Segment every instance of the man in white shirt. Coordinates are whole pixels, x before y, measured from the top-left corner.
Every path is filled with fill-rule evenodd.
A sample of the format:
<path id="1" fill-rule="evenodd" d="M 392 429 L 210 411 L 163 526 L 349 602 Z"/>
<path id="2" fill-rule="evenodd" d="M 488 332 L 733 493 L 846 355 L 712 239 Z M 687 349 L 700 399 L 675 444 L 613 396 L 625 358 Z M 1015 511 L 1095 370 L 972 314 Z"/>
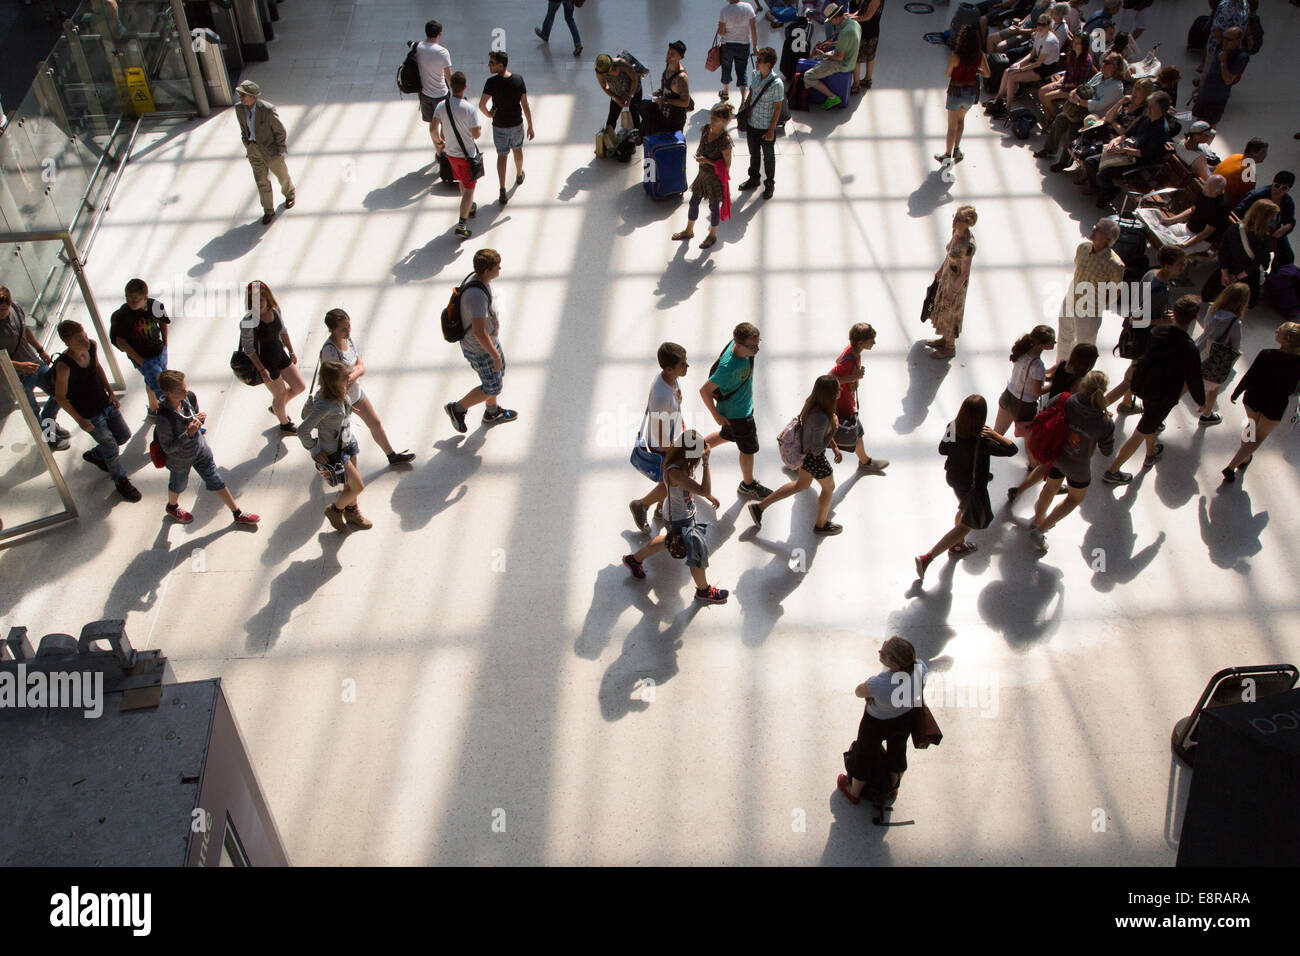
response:
<path id="1" fill-rule="evenodd" d="M 662 371 L 653 381 L 648 398 L 645 418 L 642 422 L 641 436 L 650 451 L 660 456 L 683 434 L 681 403 L 682 397 L 678 381 L 688 370 L 687 354 L 683 346 L 672 342 L 665 342 L 658 348 L 657 358 Z M 647 518 L 649 505 L 661 505 L 666 495 L 666 486 L 660 481 L 653 489 L 641 498 L 630 502 L 629 507 L 639 530 L 648 535 L 651 531 Z"/>
<path id="2" fill-rule="evenodd" d="M 433 131 L 433 119 L 434 111 L 439 102 L 448 96 L 448 87 L 452 72 L 452 63 L 449 51 L 438 42 L 443 30 L 441 23 L 436 20 L 429 20 L 425 25 L 426 39 L 416 45 L 416 61 L 421 77 L 421 89 L 419 96 L 422 120 L 430 124 L 431 137 L 436 141 Z"/>
<path id="3" fill-rule="evenodd" d="M 756 15 L 751 4 L 742 0 L 728 0 L 721 10 L 717 30 L 721 45 L 722 100 L 728 100 L 733 66 L 736 74 L 736 81 L 743 99 L 747 81 L 747 72 L 751 48 L 757 50 Z"/>
<path id="4" fill-rule="evenodd" d="M 446 154 L 459 187 L 461 199 L 458 224 L 454 233 L 461 238 L 469 238 L 472 234 L 466 224 L 467 217 L 473 217 L 477 211 L 473 196 L 477 178 L 472 167 L 472 161 L 477 157 L 481 175 L 482 161 L 481 154 L 475 142 L 482 134 L 482 123 L 478 110 L 464 98 L 467 82 L 464 73 L 456 72 L 449 79 L 450 95 L 438 103 L 432 114 L 431 130 L 437 152 Z"/>

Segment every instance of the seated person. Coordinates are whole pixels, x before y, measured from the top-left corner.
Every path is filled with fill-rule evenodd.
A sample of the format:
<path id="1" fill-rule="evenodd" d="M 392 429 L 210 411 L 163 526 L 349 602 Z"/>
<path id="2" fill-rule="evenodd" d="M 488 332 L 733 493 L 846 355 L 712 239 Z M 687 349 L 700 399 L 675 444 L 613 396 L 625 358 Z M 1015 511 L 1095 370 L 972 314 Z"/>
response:
<path id="1" fill-rule="evenodd" d="M 1258 168 L 1267 158 L 1269 144 L 1261 138 L 1253 137 L 1247 143 L 1242 153 L 1232 154 L 1225 158 L 1213 171 L 1227 179 L 1227 193 L 1231 205 L 1235 207 L 1250 192 L 1258 178 Z M 1250 173 L 1246 174 L 1248 168 Z"/>
<path id="2" fill-rule="evenodd" d="M 1031 38 L 1035 31 L 1037 22 L 1040 16 L 1046 14 L 1051 5 L 1051 0 L 1037 0 L 1027 15 L 1020 21 L 1003 30 L 993 31 L 988 34 L 986 54 L 991 57 L 998 52 L 1010 56 L 1010 51 L 1023 45 Z"/>
<path id="3" fill-rule="evenodd" d="M 1176 214 L 1152 209 L 1139 210 L 1143 219 L 1151 224 L 1155 232 L 1168 244 L 1176 244 L 1190 254 L 1205 252 L 1217 244 L 1230 222 L 1231 206 L 1225 193 L 1227 183 L 1223 176 L 1211 173 L 1201 185 L 1201 193 L 1188 208 Z"/>
<path id="4" fill-rule="evenodd" d="M 1196 178 L 1203 181 L 1209 176 L 1212 167 L 1218 165 L 1219 159 L 1208 147 L 1217 134 L 1210 124 L 1203 121 L 1196 121 L 1192 125 L 1189 132 L 1181 138 L 1175 152 Z"/>
<path id="5" fill-rule="evenodd" d="M 1272 220 L 1268 226 L 1273 241 L 1272 269 L 1294 263 L 1295 257 L 1288 238 L 1296 224 L 1294 199 L 1290 194 L 1296 178 L 1293 172 L 1284 170 L 1276 173 L 1271 184 L 1258 187 L 1250 192 L 1235 208 L 1234 213 L 1240 219 L 1244 220 L 1252 206 L 1260 200 L 1270 200 L 1280 208 Z"/>
<path id="6" fill-rule="evenodd" d="M 1122 0 L 1105 0 L 1101 7 L 1086 18 L 1082 30 L 1086 34 L 1090 37 L 1095 30 L 1104 28 L 1107 22 L 1113 27 L 1120 14 L 1122 7 Z"/>
<path id="7" fill-rule="evenodd" d="M 1027 55 L 1008 67 L 1003 74 L 999 88 L 994 98 L 985 105 L 986 112 L 995 117 L 1003 116 L 1008 112 L 1009 104 L 1014 101 L 1020 83 L 1045 79 L 1057 69 L 1056 65 L 1060 57 L 1060 42 L 1051 30 L 1051 16 L 1044 14 L 1038 18 L 1031 49 Z"/>
<path id="8" fill-rule="evenodd" d="M 1024 18 L 1034 6 L 1034 0 L 984 0 L 976 5 L 981 14 L 979 29 L 981 37 L 986 41 L 990 27 L 1002 28 L 1010 23 L 1017 22 Z"/>
<path id="9" fill-rule="evenodd" d="M 642 105 L 641 78 L 634 66 L 619 56 L 601 54 L 596 57 L 595 69 L 600 87 L 611 98 L 605 129 L 612 130 L 616 128 L 622 110 L 629 109 L 635 129 L 641 129 L 644 121 Z"/>
<path id="10" fill-rule="evenodd" d="M 1167 93 L 1170 97 L 1172 103 L 1177 104 L 1178 100 L 1178 87 L 1182 72 L 1174 65 L 1163 65 L 1156 75 L 1156 89 Z"/>
<path id="11" fill-rule="evenodd" d="M 1052 171 L 1060 172 L 1070 165 L 1069 155 L 1065 148 L 1080 129 L 1088 115 L 1104 116 L 1123 96 L 1123 83 L 1120 77 L 1124 68 L 1122 57 L 1114 53 L 1105 55 L 1100 69 L 1082 86 L 1070 91 L 1066 96 L 1065 107 L 1057 114 L 1048 128 L 1043 148 L 1035 153 L 1036 159 L 1056 155 L 1058 160 L 1051 166 Z M 1092 96 L 1084 100 L 1081 94 L 1088 91 Z"/>
<path id="12" fill-rule="evenodd" d="M 1103 122 L 1092 127 L 1085 123 L 1083 130 L 1072 144 L 1070 151 L 1076 161 L 1082 164 L 1102 151 L 1111 135 L 1115 133 L 1123 134 L 1146 113 L 1147 101 L 1154 88 L 1154 81 L 1150 78 L 1143 78 L 1134 84 L 1133 92 L 1121 98 L 1106 113 Z M 1076 180 L 1076 185 L 1085 185 L 1090 179 L 1085 167 L 1082 178 Z"/>
<path id="13" fill-rule="evenodd" d="M 836 3 L 828 3 L 823 12 L 829 25 L 837 30 L 835 39 L 817 44 L 812 51 L 820 56 L 819 62 L 803 74 L 803 81 L 806 88 L 815 89 L 827 97 L 821 109 L 828 110 L 840 105 L 842 101 L 821 81 L 826 77 L 839 73 L 855 71 L 861 39 L 861 25 L 848 16 L 845 8 Z"/>
<path id="14" fill-rule="evenodd" d="M 1071 35 L 1066 46 L 1065 67 L 1064 72 L 1043 84 L 1038 91 L 1038 99 L 1043 108 L 1046 122 L 1050 124 L 1056 115 L 1059 103 L 1066 100 L 1070 92 L 1083 84 L 1097 72 L 1088 48 L 1088 38 L 1080 33 Z"/>
<path id="15" fill-rule="evenodd" d="M 1059 0 L 1049 7 L 1048 13 L 1051 20 L 1051 30 L 1058 40 L 1063 56 L 1068 47 L 1068 42 L 1071 31 L 1066 21 L 1071 9 L 1069 3 Z"/>
<path id="16" fill-rule="evenodd" d="M 1146 114 L 1136 120 L 1124 135 L 1115 137 L 1100 154 L 1087 160 L 1085 164 L 1099 196 L 1098 208 L 1106 206 L 1120 190 L 1113 180 L 1135 166 L 1151 164 L 1160 160 L 1172 135 L 1167 116 L 1173 107 L 1167 93 L 1155 92 L 1148 96 Z M 1132 161 L 1103 167 L 1101 162 L 1109 156 L 1130 157 Z"/>

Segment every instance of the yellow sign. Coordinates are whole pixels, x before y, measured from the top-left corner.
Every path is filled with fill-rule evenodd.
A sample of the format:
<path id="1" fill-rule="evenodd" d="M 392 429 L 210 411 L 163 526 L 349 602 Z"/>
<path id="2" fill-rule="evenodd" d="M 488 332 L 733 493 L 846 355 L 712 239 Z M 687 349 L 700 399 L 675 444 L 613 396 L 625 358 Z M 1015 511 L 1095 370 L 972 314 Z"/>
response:
<path id="1" fill-rule="evenodd" d="M 143 69 L 136 67 L 126 68 L 126 80 L 130 104 L 133 111 L 137 115 L 155 112 L 156 108 Z"/>

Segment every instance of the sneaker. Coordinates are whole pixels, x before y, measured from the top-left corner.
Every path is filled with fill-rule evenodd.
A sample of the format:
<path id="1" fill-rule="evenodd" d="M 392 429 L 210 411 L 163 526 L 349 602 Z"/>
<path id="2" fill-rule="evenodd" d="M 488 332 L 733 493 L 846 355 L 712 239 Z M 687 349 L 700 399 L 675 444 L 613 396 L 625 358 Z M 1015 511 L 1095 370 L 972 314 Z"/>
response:
<path id="1" fill-rule="evenodd" d="M 1235 472 L 1231 467 L 1227 467 L 1222 470 L 1223 479 L 1225 483 L 1233 483 L 1235 480 Z"/>
<path id="2" fill-rule="evenodd" d="M 468 218 L 475 218 L 477 211 L 477 206 L 476 202 L 471 204 L 471 207 L 468 213 Z"/>
<path id="3" fill-rule="evenodd" d="M 115 482 L 115 486 L 121 497 L 129 502 L 139 502 L 142 497 L 141 493 L 136 489 L 127 477 L 123 477 Z"/>
<path id="4" fill-rule="evenodd" d="M 961 148 L 955 148 L 952 154 L 952 158 L 955 163 L 960 163 L 964 159 L 964 155 L 960 149 Z"/>
<path id="5" fill-rule="evenodd" d="M 406 449 L 400 452 L 394 452 L 387 455 L 387 460 L 390 465 L 395 465 L 409 462 L 414 460 L 415 454 Z"/>
<path id="6" fill-rule="evenodd" d="M 629 508 L 634 519 L 634 523 L 641 533 L 648 535 L 652 532 L 647 519 L 647 510 L 646 505 L 639 500 L 634 500 L 629 503 Z"/>
<path id="7" fill-rule="evenodd" d="M 623 555 L 622 562 L 636 579 L 644 579 L 646 576 L 642 563 L 636 560 L 633 554 Z"/>
<path id="8" fill-rule="evenodd" d="M 467 432 L 467 427 L 465 418 L 466 414 L 465 410 L 457 411 L 457 403 L 453 402 L 444 405 L 444 409 L 448 415 L 456 431 L 462 433 Z"/>
<path id="9" fill-rule="evenodd" d="M 55 429 L 55 435 L 57 439 L 70 439 L 71 433 L 66 429 L 56 424 Z"/>
<path id="10" fill-rule="evenodd" d="M 851 791 L 849 777 L 845 774 L 840 774 L 837 779 L 837 788 L 853 806 L 860 804 L 861 800 L 860 796 L 855 797 Z"/>
<path id="11" fill-rule="evenodd" d="M 1029 528 L 1029 538 L 1041 555 L 1048 553 L 1048 544 L 1044 534 L 1041 530 L 1036 527 Z"/>
<path id="12" fill-rule="evenodd" d="M 498 199 L 499 205 L 503 206 L 507 205 L 508 198 L 506 190 L 503 188 L 499 191 L 499 195 Z"/>
<path id="13" fill-rule="evenodd" d="M 70 446 L 70 442 L 67 437 L 56 437 L 55 439 L 47 443 L 49 447 L 52 451 L 62 451 L 67 450 Z"/>
<path id="14" fill-rule="evenodd" d="M 762 196 L 766 200 L 773 198 L 774 192 L 774 185 L 770 183 L 765 186 Z"/>
<path id="15" fill-rule="evenodd" d="M 832 536 L 840 534 L 843 530 L 842 526 L 828 520 L 824 525 L 818 526 L 814 526 L 814 533 L 819 535 Z"/>
<path id="16" fill-rule="evenodd" d="M 534 32 L 536 36 L 544 42 L 549 42 L 549 38 L 545 35 L 544 35 L 539 27 L 535 27 Z"/>
<path id="17" fill-rule="evenodd" d="M 1126 485 L 1132 482 L 1133 478 L 1132 474 L 1125 472 L 1115 472 L 1105 471 L 1102 479 L 1104 483 L 1112 485 Z"/>
<path id="18" fill-rule="evenodd" d="M 95 455 L 93 451 L 87 451 L 82 456 L 83 460 L 93 465 L 106 473 L 108 472 L 108 467 L 99 457 Z"/>
<path id="19" fill-rule="evenodd" d="M 242 525 L 256 525 L 260 520 L 260 516 L 256 514 L 241 511 L 232 514 L 234 523 Z"/>
<path id="20" fill-rule="evenodd" d="M 279 424 L 279 429 L 282 433 L 289 434 L 297 434 L 297 428 L 295 424 L 291 422 Z"/>
<path id="21" fill-rule="evenodd" d="M 324 513 L 333 529 L 340 532 L 345 531 L 345 517 L 344 512 L 339 510 L 332 504 L 326 507 Z"/>
<path id="22" fill-rule="evenodd" d="M 842 101 L 837 95 L 832 95 L 819 107 L 824 111 L 828 111 L 841 105 Z"/>
<path id="23" fill-rule="evenodd" d="M 518 417 L 517 411 L 496 406 L 497 410 L 496 414 L 492 414 L 488 411 L 485 411 L 482 421 L 484 425 L 492 425 L 515 421 Z"/>
<path id="24" fill-rule="evenodd" d="M 363 530 L 373 528 L 373 522 L 366 518 L 359 510 L 358 506 L 354 505 L 346 508 L 343 513 L 344 521 L 348 524 Z"/>
<path id="25" fill-rule="evenodd" d="M 756 188 L 760 183 L 759 178 L 751 175 L 738 186 L 737 188 L 742 191 L 750 190 Z"/>
<path id="26" fill-rule="evenodd" d="M 463 239 L 467 239 L 471 237 L 472 233 L 464 223 L 459 223 L 454 230 L 454 235 Z"/>
<path id="27" fill-rule="evenodd" d="M 953 157 L 948 153 L 940 153 L 938 154 L 934 154 L 934 159 L 942 165 L 948 163 Z"/>
<path id="28" fill-rule="evenodd" d="M 756 528 L 761 528 L 763 510 L 757 502 L 753 502 L 747 507 Z"/>
<path id="29" fill-rule="evenodd" d="M 1143 411 L 1143 407 L 1138 402 L 1121 402 L 1116 408 L 1117 413 L 1123 415 L 1138 414 Z"/>
<path id="30" fill-rule="evenodd" d="M 1063 172 L 1073 164 L 1067 161 L 1065 162 L 1058 161 L 1053 163 L 1049 167 L 1050 171 L 1059 173 Z"/>
<path id="31" fill-rule="evenodd" d="M 710 586 L 708 588 L 697 589 L 694 599 L 702 603 L 723 604 L 727 601 L 729 591 Z"/>
<path id="32" fill-rule="evenodd" d="M 914 557 L 914 564 L 918 580 L 923 580 L 927 569 L 932 560 L 930 556 L 923 554 Z"/>
<path id="33" fill-rule="evenodd" d="M 293 208 L 296 203 L 296 197 L 291 196 L 286 198 L 285 202 L 285 206 L 286 210 Z"/>
<path id="34" fill-rule="evenodd" d="M 1150 467 L 1160 460 L 1164 453 L 1165 447 L 1162 443 L 1157 442 L 1153 452 L 1144 459 L 1143 468 Z"/>
<path id="35" fill-rule="evenodd" d="M 574 54 L 575 57 L 581 56 L 583 49 L 582 44 L 575 45 Z"/>
<path id="36" fill-rule="evenodd" d="M 866 462 L 859 462 L 858 468 L 863 472 L 877 474 L 882 474 L 889 465 L 891 461 L 884 459 L 876 458 L 872 457 Z"/>
<path id="37" fill-rule="evenodd" d="M 261 219 L 262 225 L 269 225 L 273 221 L 274 217 L 274 213 L 270 212 L 266 212 Z"/>
<path id="38" fill-rule="evenodd" d="M 1209 415 L 1202 415 L 1199 419 L 1199 425 L 1208 426 L 1216 425 L 1222 422 L 1222 416 L 1217 413 L 1212 413 Z"/>
<path id="39" fill-rule="evenodd" d="M 182 524 L 187 524 L 193 521 L 194 515 L 176 505 L 168 504 L 165 509 L 166 515 Z"/>
<path id="40" fill-rule="evenodd" d="M 748 485 L 742 482 L 738 485 L 737 492 L 739 496 L 749 498 L 757 501 L 761 501 L 773 492 L 756 480 L 752 484 Z"/>

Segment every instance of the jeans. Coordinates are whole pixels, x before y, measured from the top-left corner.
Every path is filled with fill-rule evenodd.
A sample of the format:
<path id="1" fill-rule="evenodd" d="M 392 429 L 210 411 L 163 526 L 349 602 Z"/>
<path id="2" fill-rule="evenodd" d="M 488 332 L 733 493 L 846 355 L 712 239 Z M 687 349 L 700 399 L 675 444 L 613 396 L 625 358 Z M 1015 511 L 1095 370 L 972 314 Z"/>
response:
<path id="1" fill-rule="evenodd" d="M 168 491 L 179 495 L 184 492 L 188 484 L 189 473 L 192 467 L 203 480 L 208 491 L 219 492 L 227 486 L 217 469 L 210 448 L 204 447 L 200 451 L 194 462 L 183 468 L 169 469 Z"/>
<path id="2" fill-rule="evenodd" d="M 748 171 L 749 178 L 758 179 L 761 160 L 766 169 L 765 185 L 772 185 L 774 181 L 775 153 L 775 142 L 765 140 L 766 130 L 757 130 L 747 127 L 746 136 L 750 159 Z"/>
<path id="3" fill-rule="evenodd" d="M 746 88 L 747 80 L 747 72 L 750 49 L 749 44 L 745 43 L 726 42 L 721 44 L 721 78 L 724 85 L 730 84 L 732 80 L 732 69 L 734 64 L 737 85 L 742 89 Z"/>
<path id="4" fill-rule="evenodd" d="M 120 481 L 128 476 L 119 461 L 119 446 L 126 444 L 130 439 L 132 434 L 119 409 L 111 404 L 91 419 L 92 427 L 91 435 L 98 444 L 89 454 L 103 463 L 114 481 Z"/>
<path id="5" fill-rule="evenodd" d="M 167 370 L 167 364 L 168 358 L 167 349 L 164 345 L 163 351 L 156 358 L 147 359 L 141 364 L 132 363 L 142 376 L 147 386 L 155 395 L 160 402 L 165 401 L 161 390 L 158 384 L 158 373 Z"/>
<path id="6" fill-rule="evenodd" d="M 50 427 L 46 423 L 55 421 L 60 407 L 52 396 L 48 397 L 43 406 L 39 407 L 33 390 L 38 386 L 44 387 L 44 379 L 50 369 L 49 365 L 42 363 L 37 371 L 29 375 L 19 376 L 19 380 L 27 396 L 33 410 L 43 431 Z M 52 432 L 45 437 L 47 441 L 54 437 Z"/>
<path id="7" fill-rule="evenodd" d="M 548 40 L 557 10 L 563 2 L 565 21 L 571 33 L 575 46 L 581 45 L 580 35 L 573 15 L 574 7 L 573 0 L 548 0 L 548 9 L 541 28 L 541 32 L 544 39 Z"/>
<path id="8" fill-rule="evenodd" d="M 711 228 L 716 228 L 721 222 L 721 204 L 719 200 L 709 200 L 709 220 Z M 692 195 L 688 209 L 688 220 L 693 224 L 699 217 L 699 210 L 701 202 L 701 197 L 697 195 Z"/>

